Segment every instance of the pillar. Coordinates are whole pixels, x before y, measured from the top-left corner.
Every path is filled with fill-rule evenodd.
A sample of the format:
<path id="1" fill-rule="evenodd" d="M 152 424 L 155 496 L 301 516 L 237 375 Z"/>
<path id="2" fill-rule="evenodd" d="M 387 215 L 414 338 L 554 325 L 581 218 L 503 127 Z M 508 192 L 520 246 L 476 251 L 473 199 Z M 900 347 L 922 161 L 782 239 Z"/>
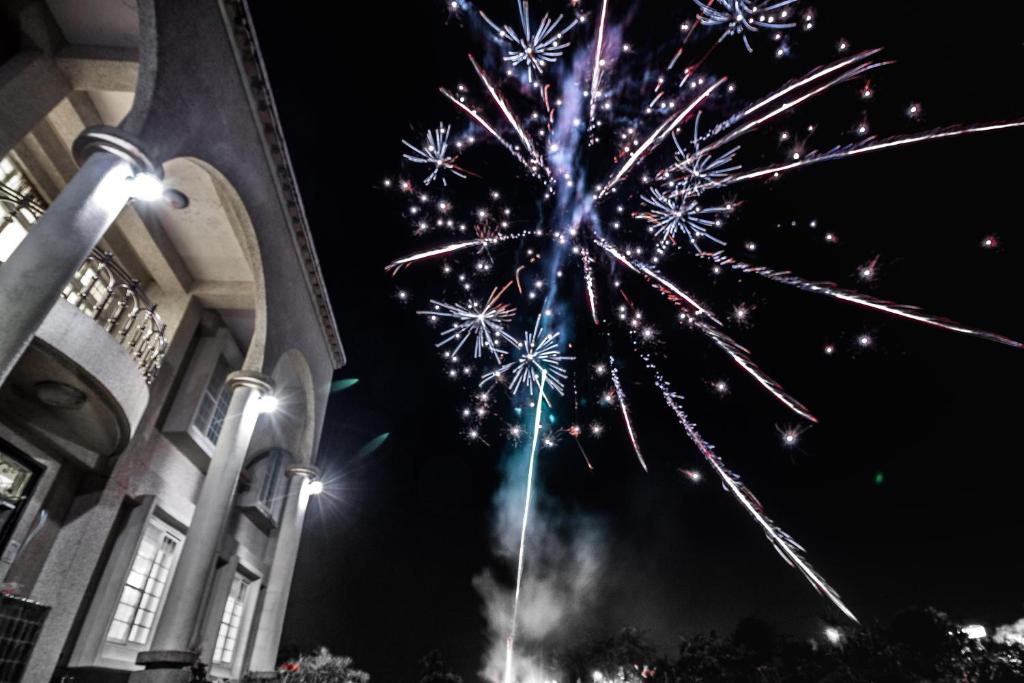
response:
<path id="1" fill-rule="evenodd" d="M 153 636 L 152 650 L 138 654 L 137 663 L 146 666 L 148 670 L 133 672 L 131 682 L 169 681 L 189 681 L 187 668 L 196 660 L 196 647 L 204 592 L 213 569 L 220 540 L 233 507 L 238 480 L 260 411 L 259 398 L 272 390 L 269 378 L 254 372 L 240 371 L 228 375 L 227 385 L 231 393 L 229 407 L 201 489 L 176 569 L 168 589 L 160 619 Z"/>
<path id="2" fill-rule="evenodd" d="M 138 172 L 160 174 L 137 144 L 115 129 L 97 127 L 84 132 L 75 142 L 75 153 L 81 164 L 80 168 L 0 270 L 0 385 L 5 381 L 75 272 L 99 241 L 130 198 L 128 178 Z"/>
<path id="3" fill-rule="evenodd" d="M 308 483 L 318 476 L 316 468 L 309 466 L 293 466 L 288 469 L 289 487 L 278 531 L 272 563 L 266 586 L 262 608 L 259 618 L 249 666 L 250 671 L 259 673 L 275 671 L 283 624 L 305 517 L 310 495 Z"/>

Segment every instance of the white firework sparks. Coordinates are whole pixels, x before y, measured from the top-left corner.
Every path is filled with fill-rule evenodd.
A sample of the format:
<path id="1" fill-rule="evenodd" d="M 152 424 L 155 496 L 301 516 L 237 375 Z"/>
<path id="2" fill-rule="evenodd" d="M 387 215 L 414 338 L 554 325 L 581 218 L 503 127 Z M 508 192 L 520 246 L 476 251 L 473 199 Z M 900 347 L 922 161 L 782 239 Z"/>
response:
<path id="1" fill-rule="evenodd" d="M 536 28 L 532 28 L 529 17 L 529 4 L 527 0 L 518 0 L 518 7 L 521 26 L 521 35 L 508 25 L 500 26 L 481 11 L 481 16 L 493 29 L 499 38 L 512 44 L 513 48 L 503 58 L 514 67 L 526 65 L 528 80 L 533 81 L 535 71 L 539 75 L 543 74 L 546 65 L 557 61 L 570 44 L 563 41 L 564 34 L 577 25 L 579 19 L 574 19 L 564 27 L 560 28 L 563 18 L 561 14 L 552 21 L 546 13 Z"/>
<path id="2" fill-rule="evenodd" d="M 447 181 L 443 174 L 444 170 L 460 178 L 467 178 L 466 174 L 455 163 L 456 157 L 448 155 L 448 149 L 451 126 L 441 124 L 435 129 L 428 131 L 423 147 L 418 147 L 402 139 L 403 144 L 413 152 L 403 154 L 404 158 L 414 163 L 423 164 L 431 167 L 429 173 L 424 180 L 424 184 L 428 185 L 440 176 L 443 184 L 447 185 Z"/>
<path id="3" fill-rule="evenodd" d="M 561 353 L 559 341 L 560 332 L 546 332 L 541 325 L 541 316 L 538 316 L 532 331 L 525 331 L 522 342 L 518 343 L 517 358 L 484 375 L 481 385 L 505 379 L 510 373 L 509 390 L 516 395 L 524 386 L 531 397 L 541 385 L 542 376 L 546 374 L 546 384 L 550 386 L 560 395 L 564 394 L 564 383 L 568 376 L 568 372 L 562 364 L 575 358 Z M 547 399 L 542 393 L 540 398 Z"/>
<path id="4" fill-rule="evenodd" d="M 747 50 L 753 51 L 748 39 L 748 33 L 762 30 L 781 30 L 795 27 L 796 23 L 788 20 L 792 15 L 788 7 L 798 0 L 782 0 L 762 7 L 745 0 L 693 0 L 701 12 L 699 20 L 706 25 L 715 26 L 724 26 L 725 30 L 720 40 L 733 35 L 740 35 Z"/>
<path id="5" fill-rule="evenodd" d="M 679 236 L 685 236 L 696 250 L 700 251 L 698 240 L 707 239 L 724 246 L 725 242 L 708 231 L 722 226 L 722 220 L 717 216 L 731 212 L 731 205 L 705 207 L 700 205 L 696 198 L 688 197 L 684 191 L 676 199 L 669 196 L 654 187 L 648 196 L 641 197 L 641 201 L 649 206 L 648 210 L 636 214 L 636 216 L 650 223 L 649 231 L 658 238 L 659 247 L 676 244 Z"/>
<path id="6" fill-rule="evenodd" d="M 479 358 L 485 350 L 491 353 L 495 360 L 500 363 L 502 356 L 508 352 L 500 347 L 502 340 L 506 340 L 514 344 L 518 342 L 506 332 L 505 327 L 515 315 L 516 309 L 512 306 L 498 301 L 511 284 L 510 283 L 500 290 L 495 289 L 483 305 L 475 301 L 460 305 L 431 300 L 435 310 L 419 311 L 417 313 L 436 319 L 446 318 L 453 321 L 450 327 L 443 332 L 438 347 L 455 344 L 450 353 L 454 357 L 470 337 L 474 339 L 474 358 Z"/>

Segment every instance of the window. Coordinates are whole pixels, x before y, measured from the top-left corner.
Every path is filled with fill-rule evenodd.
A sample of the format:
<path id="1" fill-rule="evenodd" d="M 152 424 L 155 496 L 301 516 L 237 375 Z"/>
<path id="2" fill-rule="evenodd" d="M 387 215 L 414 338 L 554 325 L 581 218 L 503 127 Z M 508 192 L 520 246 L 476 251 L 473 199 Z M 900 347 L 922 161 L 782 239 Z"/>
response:
<path id="1" fill-rule="evenodd" d="M 230 398 L 230 393 L 227 389 L 225 382 L 230 370 L 228 365 L 223 356 L 219 356 L 213 371 L 203 393 L 194 421 L 195 426 L 209 439 L 211 443 L 216 444 L 226 415 Z"/>
<path id="2" fill-rule="evenodd" d="M 237 506 L 258 528 L 268 533 L 277 525 L 286 496 L 287 486 L 286 468 L 291 459 L 289 452 L 274 448 L 255 458 L 245 469 L 241 478 Z"/>
<path id="3" fill-rule="evenodd" d="M 147 645 L 182 542 L 182 538 L 157 520 L 151 519 L 148 523 L 119 599 L 117 607 L 107 635 L 107 641 Z"/>
<path id="4" fill-rule="evenodd" d="M 0 453 L 0 500 L 15 502 L 21 500 L 24 495 L 32 474 L 31 470 L 6 454 Z"/>
<path id="5" fill-rule="evenodd" d="M 26 178 L 9 157 L 0 158 L 0 263 L 6 261 L 27 234 L 28 227 L 35 223 L 44 210 L 35 192 Z"/>
<path id="6" fill-rule="evenodd" d="M 32 467 L 29 460 L 20 458 L 12 451 L 7 451 L 5 443 L 0 442 L 0 550 L 4 549 L 13 532 L 26 501 L 30 498 L 38 470 Z"/>
<path id="7" fill-rule="evenodd" d="M 244 610 L 246 595 L 250 584 L 249 580 L 237 572 L 233 578 L 229 593 L 219 627 L 213 658 L 215 664 L 231 665 L 236 649 Z"/>
<path id="8" fill-rule="evenodd" d="M 265 515 L 272 519 L 276 517 L 275 513 L 280 495 L 280 485 L 283 473 L 282 466 L 285 454 L 279 450 L 273 450 L 265 459 L 258 497 L 258 504 Z"/>

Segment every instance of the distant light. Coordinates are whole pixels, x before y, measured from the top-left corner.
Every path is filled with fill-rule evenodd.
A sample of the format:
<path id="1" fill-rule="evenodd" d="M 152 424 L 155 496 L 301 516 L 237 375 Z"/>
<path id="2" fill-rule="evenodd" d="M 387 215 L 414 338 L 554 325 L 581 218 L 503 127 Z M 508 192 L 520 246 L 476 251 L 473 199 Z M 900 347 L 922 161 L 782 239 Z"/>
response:
<path id="1" fill-rule="evenodd" d="M 161 180 L 156 176 L 150 173 L 141 172 L 127 178 L 129 194 L 134 198 L 143 201 L 153 201 L 163 198 L 164 186 Z"/>
<path id="2" fill-rule="evenodd" d="M 784 445 L 788 447 L 793 447 L 798 444 L 800 436 L 800 430 L 796 428 L 788 428 L 780 431 L 781 439 Z"/>
<path id="3" fill-rule="evenodd" d="M 976 624 L 974 625 L 968 625 L 961 628 L 962 633 L 968 638 L 974 640 L 984 638 L 987 636 L 987 630 L 985 626 Z"/>
<path id="4" fill-rule="evenodd" d="M 680 469 L 679 472 L 685 476 L 694 483 L 698 483 L 702 481 L 703 477 L 700 471 L 690 469 Z"/>
<path id="5" fill-rule="evenodd" d="M 858 337 L 857 342 L 859 346 L 864 347 L 869 347 L 872 343 L 872 339 L 868 334 L 863 334 Z"/>
<path id="6" fill-rule="evenodd" d="M 324 485 L 322 481 L 317 479 L 313 479 L 315 480 L 310 480 L 307 484 L 307 490 L 310 495 L 320 495 L 324 489 Z"/>
<path id="7" fill-rule="evenodd" d="M 826 638 L 830 643 L 834 644 L 838 644 L 842 637 L 840 630 L 834 627 L 826 627 L 824 630 L 824 634 Z"/>
<path id="8" fill-rule="evenodd" d="M 604 680 L 604 676 L 602 672 L 595 670 L 592 674 L 592 678 L 595 682 L 599 682 Z"/>
<path id="9" fill-rule="evenodd" d="M 261 394 L 257 400 L 257 405 L 260 412 L 265 414 L 272 413 L 277 410 L 279 403 L 277 397 L 271 394 Z"/>

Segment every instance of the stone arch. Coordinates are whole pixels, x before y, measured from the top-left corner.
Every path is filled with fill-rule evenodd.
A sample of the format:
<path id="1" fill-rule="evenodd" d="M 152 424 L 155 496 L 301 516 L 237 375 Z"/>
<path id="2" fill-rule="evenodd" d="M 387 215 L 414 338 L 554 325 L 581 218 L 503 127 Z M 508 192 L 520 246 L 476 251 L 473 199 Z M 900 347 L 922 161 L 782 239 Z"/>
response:
<path id="1" fill-rule="evenodd" d="M 244 257 L 251 275 L 253 322 L 252 336 L 244 354 L 243 371 L 264 372 L 267 334 L 267 306 L 266 283 L 262 257 L 253 221 L 240 195 L 231 182 L 215 166 L 201 158 L 193 156 L 178 156 L 164 163 L 165 173 L 172 178 L 177 175 L 193 176 L 194 181 L 206 181 L 211 184 L 216 202 Z M 174 188 L 185 190 L 185 195 L 189 195 L 188 188 Z"/>

